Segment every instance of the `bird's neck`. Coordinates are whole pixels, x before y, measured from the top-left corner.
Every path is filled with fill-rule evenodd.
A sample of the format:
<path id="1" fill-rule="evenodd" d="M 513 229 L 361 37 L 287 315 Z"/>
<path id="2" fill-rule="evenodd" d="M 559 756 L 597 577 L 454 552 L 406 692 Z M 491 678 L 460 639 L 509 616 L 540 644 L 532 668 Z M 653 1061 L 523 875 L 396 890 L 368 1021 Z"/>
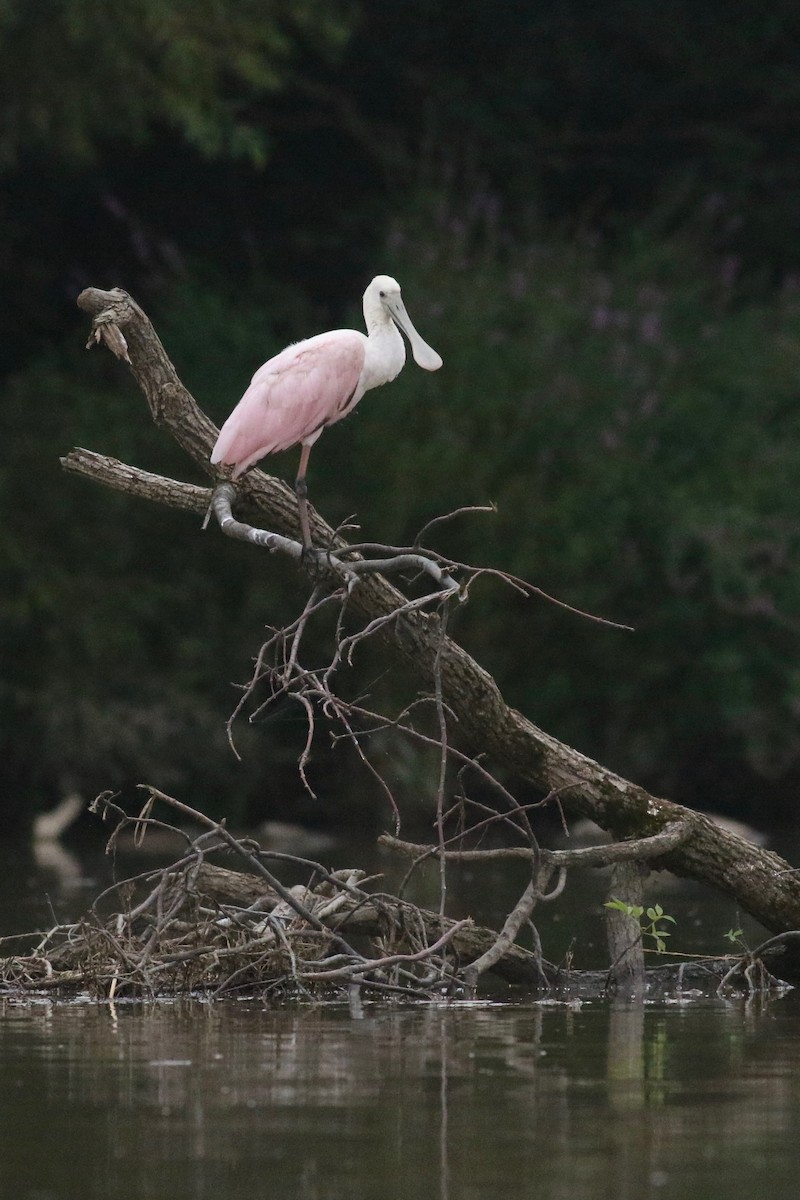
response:
<path id="1" fill-rule="evenodd" d="M 392 380 L 399 374 L 405 362 L 405 345 L 402 336 L 394 323 L 384 312 L 379 315 L 367 320 L 368 335 L 364 371 L 369 380 L 366 387 L 375 387 Z"/>

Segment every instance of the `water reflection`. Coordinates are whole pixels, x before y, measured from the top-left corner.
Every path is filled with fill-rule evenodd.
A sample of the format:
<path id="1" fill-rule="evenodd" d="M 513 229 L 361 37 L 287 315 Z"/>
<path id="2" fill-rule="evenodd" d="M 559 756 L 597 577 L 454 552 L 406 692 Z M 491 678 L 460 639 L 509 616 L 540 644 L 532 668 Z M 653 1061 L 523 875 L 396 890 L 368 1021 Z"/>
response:
<path id="1" fill-rule="evenodd" d="M 719 1003 L 684 1007 L 472 1005 L 393 1009 L 365 1005 L 360 1017 L 341 1006 L 282 1012 L 251 1003 L 104 1006 L 0 1003 L 0 1127 L 4 1132 L 0 1171 L 0 1195 L 44 1200 L 69 1196 L 180 1200 L 263 1195 L 311 1200 L 349 1198 L 469 1200 L 496 1196 L 553 1198 L 750 1197 L 769 1185 L 772 1197 L 794 1196 L 800 1159 L 800 1005 L 787 997 L 760 1007 Z"/>

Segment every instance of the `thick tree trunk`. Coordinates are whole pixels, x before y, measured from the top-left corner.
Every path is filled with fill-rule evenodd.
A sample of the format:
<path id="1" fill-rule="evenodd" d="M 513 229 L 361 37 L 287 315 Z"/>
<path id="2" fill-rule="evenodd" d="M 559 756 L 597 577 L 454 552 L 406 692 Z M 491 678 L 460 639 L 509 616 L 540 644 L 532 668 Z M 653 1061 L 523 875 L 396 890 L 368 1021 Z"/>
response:
<path id="1" fill-rule="evenodd" d="M 649 793 L 550 736 L 505 702 L 495 681 L 462 647 L 448 637 L 442 641 L 439 617 L 412 611 L 388 623 L 383 635 L 388 654 L 399 654 L 412 666 L 424 687 L 432 687 L 438 658 L 443 701 L 457 719 L 459 737 L 546 793 L 556 788 L 565 807 L 592 820 L 621 839 L 651 836 L 677 820 L 689 824 L 688 837 L 658 863 L 676 874 L 698 880 L 727 894 L 774 932 L 800 928 L 800 878 L 780 857 L 722 829 L 705 817 Z M 147 317 L 125 292 L 88 289 L 79 296 L 79 306 L 94 318 L 95 335 L 127 361 L 146 397 L 154 420 L 172 435 L 206 474 L 217 481 L 223 477 L 208 462 L 217 431 L 179 380 Z M 66 469 L 90 476 L 108 486 L 200 513 L 208 506 L 210 492 L 148 475 L 83 451 L 75 451 L 62 461 Z M 255 469 L 240 481 L 239 517 L 295 537 L 298 531 L 296 500 L 290 487 Z M 401 593 L 380 576 L 369 576 L 354 589 L 349 603 L 368 621 L 390 614 L 404 602 Z M 345 545 L 312 510 L 312 531 L 318 544 Z"/>
<path id="2" fill-rule="evenodd" d="M 644 996 L 646 991 L 643 943 L 640 924 L 631 916 L 617 909 L 607 909 L 606 926 L 610 957 L 609 989 L 620 998 L 634 999 Z M 617 899 L 631 906 L 644 906 L 644 883 L 647 873 L 647 866 L 639 860 L 617 862 L 613 867 L 608 895 L 610 900 Z"/>

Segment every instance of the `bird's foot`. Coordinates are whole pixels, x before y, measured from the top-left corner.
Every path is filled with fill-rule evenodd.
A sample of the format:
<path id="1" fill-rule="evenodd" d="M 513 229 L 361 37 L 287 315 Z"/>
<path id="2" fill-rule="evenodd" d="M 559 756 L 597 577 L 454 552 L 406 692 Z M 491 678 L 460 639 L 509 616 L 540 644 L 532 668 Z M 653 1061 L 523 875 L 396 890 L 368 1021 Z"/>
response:
<path id="1" fill-rule="evenodd" d="M 300 557 L 301 568 L 312 578 L 317 578 L 330 568 L 328 551 L 317 548 L 310 544 L 303 544 Z"/>

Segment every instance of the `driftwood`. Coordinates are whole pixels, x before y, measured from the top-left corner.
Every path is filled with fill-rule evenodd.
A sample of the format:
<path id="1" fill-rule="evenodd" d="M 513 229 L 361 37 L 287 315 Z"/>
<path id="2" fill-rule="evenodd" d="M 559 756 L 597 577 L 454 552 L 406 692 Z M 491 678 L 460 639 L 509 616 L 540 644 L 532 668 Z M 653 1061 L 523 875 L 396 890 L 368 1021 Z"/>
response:
<path id="1" fill-rule="evenodd" d="M 649 969 L 641 993 L 652 999 L 690 993 L 706 996 L 717 994 L 724 980 L 733 989 L 750 992 L 757 989 L 744 978 L 750 962 L 759 961 L 771 978 L 771 987 L 800 979 L 795 969 L 785 971 L 786 961 L 780 952 L 782 943 L 773 945 L 774 938 L 748 957 L 739 955 L 668 963 Z M 508 945 L 492 967 L 492 973 L 503 982 L 543 996 L 569 1001 L 604 997 L 613 993 L 628 997 L 635 989 L 612 971 L 580 971 L 558 966 L 516 945 Z M 401 945 L 405 929 L 423 930 L 431 943 L 458 923 L 441 919 L 439 914 L 382 897 L 374 903 L 362 904 L 350 900 L 337 915 L 336 924 L 351 936 L 377 937 L 393 929 Z M 222 903 L 256 904 L 273 902 L 261 883 L 250 875 L 206 864 L 199 869 L 196 886 Z M 497 932 L 471 923 L 457 930 L 448 945 L 462 971 L 496 946 Z"/>
<path id="2" fill-rule="evenodd" d="M 0 959 L 0 990 L 9 993 L 87 994 L 102 1000 L 200 993 L 214 997 L 253 992 L 277 996 L 328 994 L 333 987 L 352 997 L 354 987 L 382 995 L 437 999 L 472 995 L 479 975 L 489 968 L 498 979 L 549 1000 L 572 1002 L 614 994 L 626 997 L 705 996 L 737 991 L 752 994 L 778 988 L 788 934 L 774 939 L 752 955 L 672 964 L 648 971 L 646 982 L 626 965 L 612 964 L 611 971 L 572 971 L 514 944 L 516 928 L 509 937 L 468 920 L 456 921 L 393 896 L 365 890 L 368 883 L 360 869 L 327 870 L 322 864 L 258 847 L 252 840 L 235 838 L 224 826 L 153 788 L 146 788 L 149 797 L 137 817 L 126 816 L 110 796 L 98 797 L 93 806 L 102 817 L 118 821 L 108 845 L 112 853 L 121 831 L 133 826 L 138 841 L 153 827 L 184 838 L 187 850 L 173 865 L 117 883 L 100 896 L 80 921 L 41 933 L 0 939 L 0 946 L 17 951 Z M 194 839 L 152 816 L 155 803 L 165 804 L 204 827 Z M 286 888 L 272 871 L 275 862 L 310 871 L 309 883 Z M 246 870 L 233 870 L 208 861 L 222 850 L 237 857 Z M 616 869 L 632 870 L 636 860 L 621 861 Z M 510 913 L 507 926 L 520 914 Z"/>
<path id="3" fill-rule="evenodd" d="M 716 825 L 705 816 L 655 796 L 553 738 L 507 704 L 493 678 L 445 632 L 446 610 L 414 605 L 380 573 L 363 573 L 349 590 L 348 606 L 384 642 L 387 654 L 399 656 L 413 667 L 421 686 L 436 693 L 438 711 L 455 723 L 460 744 L 472 747 L 545 794 L 554 795 L 567 811 L 589 818 L 624 845 L 631 839 L 650 839 L 660 867 L 719 889 L 776 935 L 800 928 L 800 876 L 785 860 Z M 183 386 L 145 314 L 125 292 L 88 289 L 79 296 L 79 306 L 93 318 L 92 341 L 103 341 L 128 364 L 147 400 L 154 421 L 174 437 L 215 486 L 225 482 L 224 476 L 208 463 L 217 431 Z M 65 469 L 131 495 L 200 514 L 208 510 L 214 490 L 157 477 L 91 452 L 75 449 L 62 460 Z M 259 470 L 252 470 L 236 484 L 237 520 L 299 543 L 296 501 L 292 489 Z M 315 544 L 325 546 L 340 564 L 360 556 L 312 510 L 311 529 Z M 534 859 L 534 875 L 548 853 L 531 840 L 530 847 L 507 848 Z M 445 844 L 440 828 L 438 848 L 416 847 L 416 853 L 436 853 L 443 868 Z M 681 832 L 668 846 L 659 841 L 669 830 Z M 230 504 L 230 493 L 224 490 L 220 495 Z"/>

